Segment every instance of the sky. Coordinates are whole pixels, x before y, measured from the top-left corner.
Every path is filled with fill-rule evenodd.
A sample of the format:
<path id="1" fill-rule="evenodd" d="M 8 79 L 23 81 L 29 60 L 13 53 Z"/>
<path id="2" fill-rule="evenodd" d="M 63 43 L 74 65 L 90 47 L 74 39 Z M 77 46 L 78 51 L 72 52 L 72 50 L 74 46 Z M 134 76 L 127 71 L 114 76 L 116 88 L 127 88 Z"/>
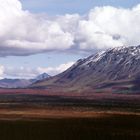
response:
<path id="1" fill-rule="evenodd" d="M 84 14 L 88 13 L 90 9 L 92 9 L 97 6 L 108 6 L 108 5 L 116 7 L 131 8 L 136 5 L 140 2 L 139 0 L 21 0 L 22 4 L 23 4 L 23 8 L 26 10 L 27 9 L 31 11 L 31 12 L 38 13 L 46 13 L 50 15 L 62 15 L 67 13 L 71 14 L 78 13 L 83 15 Z"/>
<path id="2" fill-rule="evenodd" d="M 109 48 L 120 46 L 125 46 L 140 45 L 139 35 L 140 37 L 140 0 L 38 0 L 0 0 L 0 70 L 0 78 L 27 78 L 27 79 L 36 77 L 37 75 L 45 72 L 51 75 L 55 75 L 62 72 L 68 68 L 72 65 L 79 59 L 98 52 L 105 50 Z"/>

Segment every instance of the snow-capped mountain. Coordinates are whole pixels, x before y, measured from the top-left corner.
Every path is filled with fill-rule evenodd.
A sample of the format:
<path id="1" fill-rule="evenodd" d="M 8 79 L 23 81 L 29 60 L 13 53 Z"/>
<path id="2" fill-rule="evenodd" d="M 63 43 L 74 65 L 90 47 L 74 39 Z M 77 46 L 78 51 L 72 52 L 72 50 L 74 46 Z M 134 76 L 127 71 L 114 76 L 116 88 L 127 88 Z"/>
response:
<path id="1" fill-rule="evenodd" d="M 134 78 L 138 76 L 140 72 L 140 46 L 135 46 L 137 47 L 121 47 L 110 49 L 104 52 L 99 53 L 95 55 L 91 55 L 91 56 L 85 59 L 79 60 L 73 67 L 73 68 L 77 67 L 76 68 L 84 72 L 86 72 L 90 70 L 92 74 L 101 76 L 101 75 L 106 77 L 106 81 L 107 79 L 112 80 L 117 80 Z"/>
<path id="2" fill-rule="evenodd" d="M 49 79 L 51 80 L 41 82 L 34 86 L 50 86 L 69 87 L 73 89 L 88 88 L 95 88 L 100 87 L 106 83 L 121 81 L 135 81 L 140 79 L 140 46 L 132 46 L 130 47 L 119 47 L 115 48 L 89 56 L 88 58 L 78 60 L 73 66 L 64 72 L 52 78 Z M 132 84 L 128 86 L 137 86 Z"/>
<path id="3" fill-rule="evenodd" d="M 50 77 L 51 76 L 46 73 L 43 73 L 39 75 L 34 79 L 35 81 L 34 82 L 40 81 L 46 79 Z"/>

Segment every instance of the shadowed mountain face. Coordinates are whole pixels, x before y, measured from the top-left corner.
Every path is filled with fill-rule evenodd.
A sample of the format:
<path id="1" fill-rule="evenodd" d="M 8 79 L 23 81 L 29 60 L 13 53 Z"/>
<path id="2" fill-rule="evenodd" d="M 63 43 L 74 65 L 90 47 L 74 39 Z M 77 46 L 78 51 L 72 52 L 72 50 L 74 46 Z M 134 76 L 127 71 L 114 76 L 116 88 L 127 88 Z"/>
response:
<path id="1" fill-rule="evenodd" d="M 130 88 L 139 87 L 140 71 L 140 46 L 134 46 L 130 47 L 119 47 L 107 50 L 107 51 L 99 53 L 95 55 L 92 55 L 87 58 L 79 60 L 70 68 L 64 72 L 54 77 L 50 78 L 49 79 L 38 83 L 33 85 L 33 87 L 44 87 L 48 88 L 55 87 L 66 87 L 72 90 L 85 89 L 95 89 L 104 87 L 105 88 L 114 86 L 126 88 Z"/>

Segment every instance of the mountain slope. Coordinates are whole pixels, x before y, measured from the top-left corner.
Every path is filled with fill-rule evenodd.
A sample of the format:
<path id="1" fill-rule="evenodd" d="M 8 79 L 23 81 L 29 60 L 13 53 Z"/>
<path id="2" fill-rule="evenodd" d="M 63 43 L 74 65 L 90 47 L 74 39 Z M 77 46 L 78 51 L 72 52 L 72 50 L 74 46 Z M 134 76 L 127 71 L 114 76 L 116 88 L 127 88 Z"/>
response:
<path id="1" fill-rule="evenodd" d="M 45 87 L 49 88 L 53 87 L 53 88 L 57 87 L 64 88 L 66 87 L 72 90 L 88 89 L 92 89 L 103 88 L 101 87 L 106 86 L 109 84 L 113 84 L 115 85 L 122 81 L 125 86 L 123 87 L 136 87 L 139 82 L 140 76 L 140 46 L 133 46 L 131 47 L 119 47 L 107 50 L 107 51 L 99 53 L 95 55 L 92 55 L 87 58 L 78 60 L 73 66 L 64 72 L 46 81 L 43 81 L 33 85 L 33 87 Z"/>

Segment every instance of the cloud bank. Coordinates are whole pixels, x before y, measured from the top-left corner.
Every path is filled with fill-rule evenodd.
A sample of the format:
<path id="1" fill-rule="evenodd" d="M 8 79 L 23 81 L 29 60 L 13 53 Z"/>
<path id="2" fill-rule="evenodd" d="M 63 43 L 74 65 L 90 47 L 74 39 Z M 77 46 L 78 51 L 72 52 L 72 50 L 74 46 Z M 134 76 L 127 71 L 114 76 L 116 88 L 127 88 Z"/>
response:
<path id="1" fill-rule="evenodd" d="M 13 78 L 23 78 L 23 79 L 25 78 L 30 79 L 34 78 L 40 74 L 45 73 L 46 73 L 52 76 L 56 75 L 64 71 L 70 67 L 75 63 L 73 62 L 67 62 L 69 63 L 62 64 L 58 66 L 54 67 L 45 67 L 47 68 L 43 67 L 34 68 L 22 67 L 17 68 L 11 67 L 5 67 L 2 65 L 0 65 L 0 79 L 3 79 L 4 77 Z"/>
<path id="2" fill-rule="evenodd" d="M 33 14 L 28 11 L 23 10 L 21 2 L 18 0 L 0 0 L 0 56 L 15 56 L 30 55 L 40 53 L 45 53 L 51 51 L 65 52 L 86 53 L 98 51 L 107 49 L 111 47 L 121 46 L 126 45 L 136 45 L 140 44 L 139 38 L 140 34 L 140 4 L 130 9 L 118 8 L 113 7 L 109 6 L 101 7 L 96 7 L 90 10 L 87 14 L 82 16 L 77 14 L 69 15 L 70 14 L 55 16 L 57 17 L 49 17 L 45 15 Z"/>

